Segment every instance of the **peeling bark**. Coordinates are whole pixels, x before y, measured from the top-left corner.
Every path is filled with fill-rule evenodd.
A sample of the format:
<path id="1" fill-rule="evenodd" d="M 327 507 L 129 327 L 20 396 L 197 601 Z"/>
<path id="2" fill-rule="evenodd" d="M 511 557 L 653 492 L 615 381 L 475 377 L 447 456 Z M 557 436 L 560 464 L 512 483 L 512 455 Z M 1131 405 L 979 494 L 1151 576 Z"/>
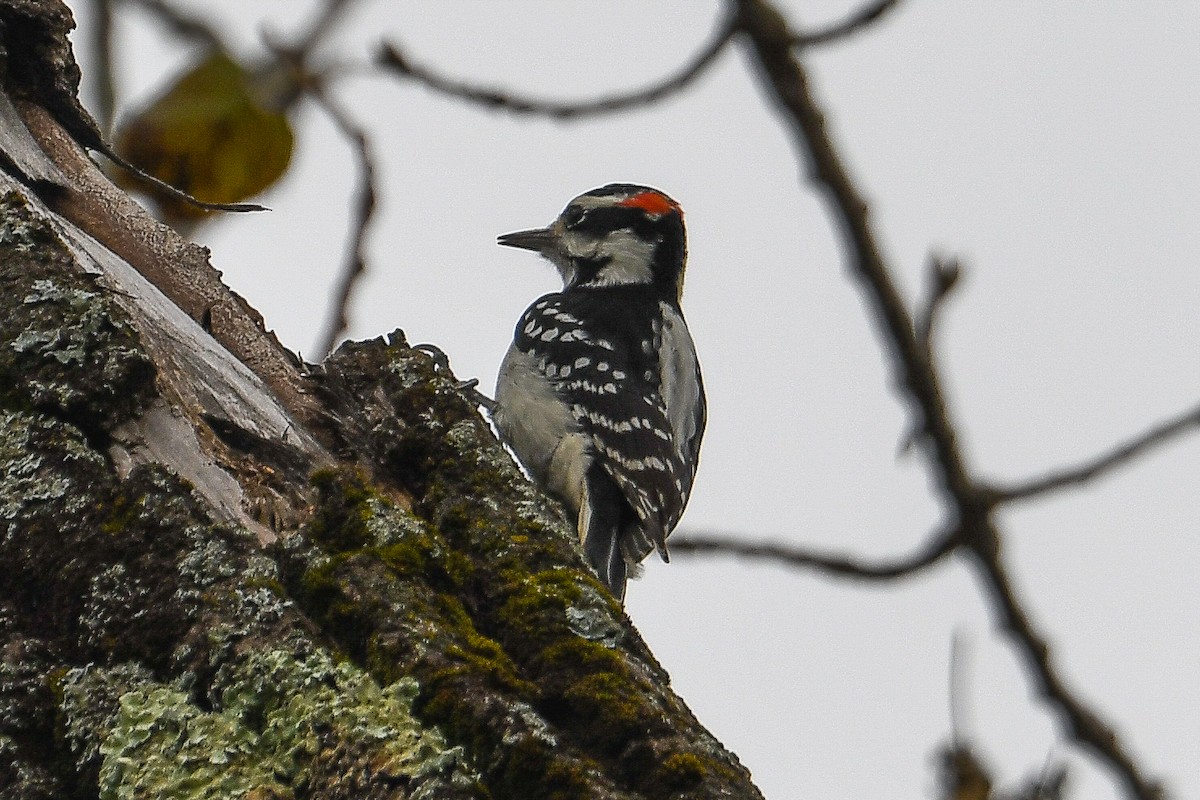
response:
<path id="1" fill-rule="evenodd" d="M 54 169 L 28 153 L 8 158 L 0 178 L 0 798 L 550 798 L 759 798 L 745 769 L 695 719 L 618 605 L 586 569 L 562 511 L 527 482 L 480 418 L 424 353 L 409 349 L 402 335 L 344 346 L 321 367 L 306 366 L 282 349 L 251 309 L 220 283 L 204 252 L 174 237 L 108 184 L 83 153 L 94 127 L 73 99 L 78 77 L 65 42 L 70 14 L 55 0 L 0 2 L 0 29 L 9 58 L 4 90 L 21 114 L 0 114 L 1 142 L 35 143 Z"/>

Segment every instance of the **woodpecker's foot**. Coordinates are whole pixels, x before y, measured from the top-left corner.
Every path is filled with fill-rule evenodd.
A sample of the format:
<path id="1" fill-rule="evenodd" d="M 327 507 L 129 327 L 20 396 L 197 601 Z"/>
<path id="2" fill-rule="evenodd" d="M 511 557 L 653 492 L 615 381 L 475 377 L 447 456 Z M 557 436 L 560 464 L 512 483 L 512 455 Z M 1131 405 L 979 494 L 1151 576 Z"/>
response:
<path id="1" fill-rule="evenodd" d="M 455 382 L 454 388 L 473 404 L 483 407 L 489 414 L 493 412 L 497 402 L 478 391 L 478 379 L 473 379 Z M 437 371 L 452 375 L 450 368 L 448 356 L 439 348 L 435 345 L 429 344 L 414 345 L 412 349 L 421 351 L 429 355 L 433 362 Z"/>
<path id="2" fill-rule="evenodd" d="M 477 387 L 479 382 L 476 378 L 467 380 L 456 383 L 455 388 L 461 393 L 470 401 L 483 408 L 490 414 L 494 412 L 497 402 L 478 391 Z"/>

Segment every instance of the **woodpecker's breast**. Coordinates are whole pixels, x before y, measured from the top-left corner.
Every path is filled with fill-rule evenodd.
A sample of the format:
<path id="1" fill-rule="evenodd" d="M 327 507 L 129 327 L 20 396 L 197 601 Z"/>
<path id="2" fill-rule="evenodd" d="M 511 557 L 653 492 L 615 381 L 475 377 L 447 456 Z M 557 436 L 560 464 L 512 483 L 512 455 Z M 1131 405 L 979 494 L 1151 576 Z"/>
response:
<path id="1" fill-rule="evenodd" d="M 493 419 L 501 437 L 513 450 L 534 479 L 545 488 L 550 484 L 550 468 L 556 452 L 565 439 L 579 432 L 580 426 L 560 397 L 552 382 L 546 375 L 547 364 L 534 353 L 514 343 L 509 349 L 500 367 L 495 398 L 497 405 L 493 413 Z"/>

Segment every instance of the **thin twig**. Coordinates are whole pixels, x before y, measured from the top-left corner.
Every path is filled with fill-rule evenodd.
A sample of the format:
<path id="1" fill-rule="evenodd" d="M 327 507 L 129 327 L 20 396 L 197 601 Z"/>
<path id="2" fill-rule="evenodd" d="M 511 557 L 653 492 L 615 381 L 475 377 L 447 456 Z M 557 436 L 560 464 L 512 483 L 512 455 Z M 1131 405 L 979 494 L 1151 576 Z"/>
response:
<path id="1" fill-rule="evenodd" d="M 988 492 L 991 502 L 997 504 L 1028 499 L 1091 481 L 1127 464 L 1131 461 L 1173 441 L 1193 428 L 1200 428 L 1200 404 L 1181 414 L 1153 425 L 1147 430 L 1117 445 L 1110 450 L 1074 466 L 1052 471 L 1043 476 L 1007 487 L 992 487 Z"/>
<path id="2" fill-rule="evenodd" d="M 201 42 L 212 48 L 225 52 L 229 52 L 216 28 L 201 17 L 190 15 L 162 0 L 123 0 L 145 9 L 167 25 L 174 34 L 182 38 Z"/>
<path id="3" fill-rule="evenodd" d="M 790 567 L 812 569 L 818 572 L 857 579 L 875 581 L 890 581 L 910 576 L 936 563 L 953 551 L 960 542 L 956 532 L 944 533 L 934 536 L 928 545 L 908 557 L 888 562 L 868 563 L 856 558 L 812 552 L 789 546 L 767 543 L 751 543 L 723 535 L 689 533 L 670 541 L 671 554 L 727 554 L 748 558 L 773 561 Z"/>
<path id="4" fill-rule="evenodd" d="M 409 60 L 394 43 L 385 43 L 378 60 L 379 64 L 441 93 L 477 104 L 521 114 L 539 115 L 564 120 L 612 113 L 652 104 L 689 86 L 712 64 L 737 31 L 731 21 L 724 21 L 708 44 L 678 73 L 646 88 L 596 99 L 573 102 L 538 99 L 517 95 L 448 78 Z"/>
<path id="5" fill-rule="evenodd" d="M 936 323 L 941 309 L 952 291 L 957 284 L 961 271 L 960 265 L 957 259 L 945 259 L 935 254 L 930 256 L 926 292 L 922 302 L 917 309 L 914 324 L 916 338 L 930 367 L 935 370 L 933 344 Z M 897 455 L 906 455 L 920 443 L 921 437 L 925 432 L 923 426 L 915 425 L 901 438 Z"/>
<path id="6" fill-rule="evenodd" d="M 248 212 L 269 211 L 267 207 L 254 203 L 225 203 L 201 201 L 184 191 L 143 170 L 130 162 L 116 152 L 108 142 L 101 141 L 92 145 L 92 149 L 102 154 L 116 165 L 131 173 L 139 180 L 149 184 L 159 191 L 168 195 L 174 199 L 200 209 L 209 211 Z"/>
<path id="7" fill-rule="evenodd" d="M 819 30 L 797 34 L 793 36 L 792 42 L 794 46 L 806 47 L 825 44 L 844 39 L 864 29 L 898 6 L 901 0 L 877 0 L 871 4 L 841 21 Z"/>
<path id="8" fill-rule="evenodd" d="M 1047 703 L 1058 710 L 1068 722 L 1068 734 L 1112 768 L 1131 795 L 1142 800 L 1158 798 L 1162 789 L 1132 761 L 1113 729 L 1068 688 L 1051 662 L 1047 643 L 1022 610 L 1000 557 L 1001 537 L 992 517 L 987 491 L 973 479 L 957 441 L 956 429 L 942 394 L 935 365 L 928 357 L 906 306 L 891 277 L 868 219 L 868 207 L 848 174 L 826 128 L 824 112 L 810 90 L 807 74 L 793 52 L 793 37 L 783 16 L 768 0 L 733 0 L 738 9 L 740 26 L 749 38 L 764 84 L 790 123 L 813 180 L 827 195 L 849 251 L 851 271 L 861 285 L 881 325 L 903 387 L 921 414 L 917 428 L 925 433 L 943 500 L 958 517 L 962 540 L 980 568 L 984 586 L 991 595 L 1004 628 L 1010 632 Z"/>
<path id="9" fill-rule="evenodd" d="M 932 358 L 932 351 L 934 331 L 939 312 L 957 284 L 961 274 L 961 265 L 957 258 L 945 258 L 936 254 L 931 254 L 928 264 L 926 294 L 917 311 L 915 325 L 917 339 L 924 345 L 927 358 Z"/>
<path id="10" fill-rule="evenodd" d="M 365 132 L 349 118 L 325 93 L 314 87 L 309 94 L 329 116 L 352 147 L 358 162 L 359 180 L 346 262 L 339 276 L 331 304 L 328 319 L 316 350 L 320 361 L 331 352 L 349 326 L 349 302 L 357 281 L 366 272 L 365 238 L 376 207 L 376 172 Z"/>
<path id="11" fill-rule="evenodd" d="M 969 741 L 967 718 L 969 710 L 969 692 L 967 686 L 968 659 L 970 655 L 970 648 L 964 632 L 956 629 L 952 634 L 948 682 L 948 700 L 951 732 L 950 739 L 952 747 L 956 749 Z"/>
<path id="12" fill-rule="evenodd" d="M 91 29 L 91 42 L 95 63 L 89 72 L 96 95 L 95 115 L 98 126 L 106 139 L 111 136 L 115 116 L 116 96 L 113 50 L 113 0 L 93 0 L 93 12 L 95 17 Z"/>
<path id="13" fill-rule="evenodd" d="M 352 4 L 354 0 L 326 0 L 322 7 L 320 12 L 306 32 L 294 46 L 293 51 L 300 62 L 304 61 L 326 35 L 331 32 L 341 17 Z"/>

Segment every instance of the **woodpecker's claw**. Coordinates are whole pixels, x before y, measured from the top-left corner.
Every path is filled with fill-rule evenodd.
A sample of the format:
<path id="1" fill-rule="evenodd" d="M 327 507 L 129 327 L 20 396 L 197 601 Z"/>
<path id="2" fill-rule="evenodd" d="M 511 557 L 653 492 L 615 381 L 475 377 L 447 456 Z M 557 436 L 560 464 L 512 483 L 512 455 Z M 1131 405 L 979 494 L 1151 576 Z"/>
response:
<path id="1" fill-rule="evenodd" d="M 479 381 L 475 378 L 462 381 L 455 381 L 454 386 L 455 390 L 459 392 L 469 401 L 476 405 L 484 408 L 489 414 L 493 412 L 496 406 L 496 401 L 479 392 L 477 388 Z M 434 344 L 415 344 L 412 349 L 421 351 L 429 356 L 433 362 L 436 370 L 452 376 L 448 355 Z"/>
<path id="2" fill-rule="evenodd" d="M 421 351 L 429 356 L 433 362 L 437 371 L 450 372 L 449 359 L 445 352 L 435 345 L 431 344 L 419 344 L 412 346 L 413 350 Z"/>
<path id="3" fill-rule="evenodd" d="M 477 388 L 479 381 L 475 378 L 467 380 L 456 383 L 455 388 L 469 400 L 478 406 L 483 407 L 489 414 L 493 413 L 497 405 L 497 401 L 482 394 Z"/>

